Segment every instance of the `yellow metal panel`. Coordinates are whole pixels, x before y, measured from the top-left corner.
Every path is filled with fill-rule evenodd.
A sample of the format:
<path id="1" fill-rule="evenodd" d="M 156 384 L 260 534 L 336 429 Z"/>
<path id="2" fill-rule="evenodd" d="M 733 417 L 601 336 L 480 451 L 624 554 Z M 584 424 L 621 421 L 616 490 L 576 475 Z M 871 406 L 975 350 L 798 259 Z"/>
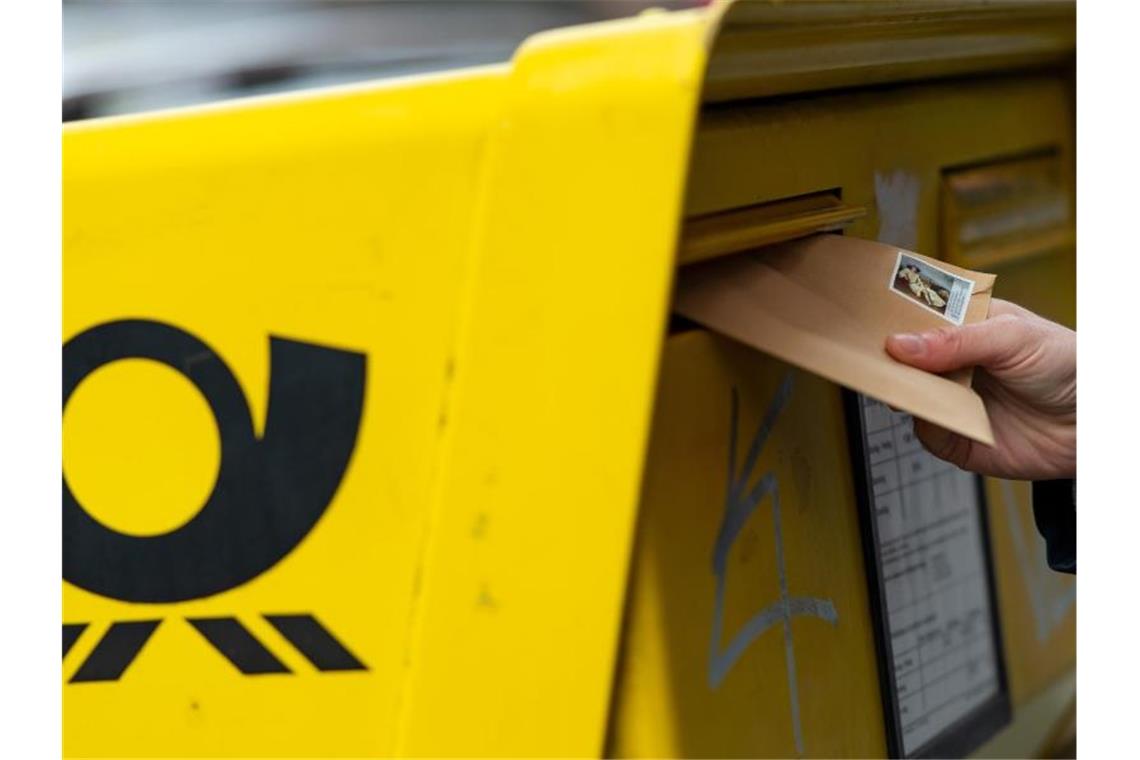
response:
<path id="1" fill-rule="evenodd" d="M 612 750 L 618 756 L 661 757 L 870 757 L 885 754 L 885 736 L 857 510 L 839 388 L 737 344 L 698 330 L 671 337 L 665 350 L 645 480 L 622 663 L 618 679 Z"/>
<path id="2" fill-rule="evenodd" d="M 939 255 L 942 178 L 948 169 L 1050 149 L 1064 166 L 1072 166 L 1073 145 L 1068 84 L 1062 72 L 914 85 L 718 107 L 703 112 L 696 137 L 686 206 L 689 219 L 730 218 L 746 209 L 812 193 L 839 195 L 844 203 L 870 211 L 847 228 L 852 235 L 883 239 Z M 699 680 L 710 656 L 704 649 L 715 595 L 708 567 L 711 516 L 689 489 L 721 490 L 724 466 L 705 459 L 710 445 L 700 434 L 715 422 L 694 423 L 706 391 L 687 376 L 706 370 L 680 367 L 682 354 L 699 365 L 710 360 L 684 343 L 708 339 L 685 333 L 672 339 L 667 349 L 651 447 L 613 724 L 613 751 L 625 755 L 790 755 L 797 751 L 788 723 L 788 692 L 772 674 L 785 672 L 777 658 L 765 663 L 765 689 L 733 694 L 728 679 L 716 690 Z M 993 483 L 989 489 L 994 558 L 1013 701 L 1016 707 L 1073 666 L 1072 615 L 1059 612 L 1046 642 L 1037 642 L 1032 605 L 1010 532 L 1012 514 L 1034 553 L 1040 550 L 1026 502 L 1010 513 Z M 805 754 L 873 756 L 885 752 L 873 650 L 867 650 L 863 675 L 833 676 L 827 681 L 854 702 L 833 703 L 829 694 L 800 692 Z M 789 404 L 784 423 L 821 462 L 838 461 L 838 470 L 820 465 L 815 479 L 833 489 L 805 503 L 793 491 L 781 499 L 785 515 L 811 510 L 854 511 L 853 490 L 839 481 L 849 478 L 839 405 L 828 416 L 823 400 L 807 411 Z M 1073 250 L 1055 249 L 1000 267 L 998 293 L 1065 322 L 1072 317 Z M 819 621 L 794 620 L 797 660 L 828 661 L 842 637 L 798 638 Z M 822 732 L 810 732 L 806 715 L 822 708 L 836 719 Z M 778 653 L 778 634 L 770 630 L 750 647 Z M 830 553 L 840 557 L 861 550 L 857 532 Z M 740 383 L 757 395 L 775 381 L 762 375 Z M 870 631 L 868 611 L 857 606 L 847 620 Z M 850 736 L 849 723 L 880 731 L 875 739 Z M 765 586 L 757 579 L 755 596 L 768 598 L 774 591 Z M 691 544 L 704 534 L 704 558 Z M 739 663 L 766 656 L 750 650 Z M 677 715 L 675 723 L 662 726 L 661 715 Z M 1061 597 L 1070 588 L 1057 578 Z M 851 569 L 862 581 L 862 567 Z"/>
<path id="3" fill-rule="evenodd" d="M 1025 704 L 1074 670 L 1076 657 L 1076 578 L 1048 569 L 1044 541 L 1034 524 L 1030 483 L 987 479 L 986 485 L 998 596 L 1002 606 L 1004 648 L 1011 694 L 1015 705 Z M 1068 326 L 1076 327 L 1076 252 L 1072 244 L 992 268 L 998 276 L 995 295 L 1015 302 Z M 1068 235 L 1074 233 L 1070 217 Z"/>
<path id="4" fill-rule="evenodd" d="M 250 101 L 222 107 L 77 125 L 65 132 L 64 340 L 104 323 L 131 318 L 161 321 L 197 336 L 228 364 L 245 394 L 258 437 L 264 435 L 271 386 L 270 337 L 279 337 L 363 355 L 366 369 L 363 413 L 347 470 L 319 522 L 283 560 L 245 584 L 204 598 L 165 604 L 123 602 L 64 584 L 64 622 L 91 624 L 64 660 L 64 678 L 72 679 L 112 621 L 162 620 L 150 639 L 118 681 L 64 683 L 64 743 L 68 756 L 356 756 L 392 753 L 410 635 L 409 621 L 425 534 L 443 394 L 449 379 L 461 288 L 471 251 L 471 230 L 487 125 L 499 108 L 505 69 L 501 67 L 296 97 Z M 147 358 L 104 365 L 78 386 L 64 416 L 65 473 L 82 503 L 100 520 L 122 532 L 150 535 L 175 528 L 192 517 L 213 487 L 220 447 L 218 429 L 202 395 L 183 374 Z M 311 613 L 367 667 L 367 671 L 320 672 L 261 617 L 267 613 Z M 187 622 L 187 618 L 236 616 L 293 674 L 243 675 Z"/>
<path id="5" fill-rule="evenodd" d="M 479 258 L 456 374 L 454 413 L 448 416 L 448 443 L 413 655 L 417 662 L 407 700 L 408 722 L 401 752 L 428 755 L 597 755 L 602 749 L 626 575 L 682 200 L 682 187 L 701 77 L 707 14 L 667 14 L 540 35 L 523 47 L 514 64 L 503 120 L 492 139 Z"/>
<path id="6" fill-rule="evenodd" d="M 1046 561 L 1044 540 L 1037 531 L 1032 512 L 1030 483 L 987 479 L 986 487 L 992 547 L 995 557 L 995 577 L 1002 606 L 1004 648 L 1010 687 L 1015 705 L 1024 704 L 1074 667 L 1076 628 L 1076 580 L 1073 576 L 1051 571 Z"/>
<path id="7" fill-rule="evenodd" d="M 1050 255 L 993 268 L 993 272 L 999 276 L 995 287 L 995 296 L 1020 304 L 1050 319 L 1073 328 L 1076 328 L 1076 255 L 1075 246 L 1056 250 Z"/>
<path id="8" fill-rule="evenodd" d="M 876 182 L 901 172 L 912 181 L 917 250 L 939 253 L 939 197 L 943 169 L 1022 154 L 1055 145 L 1067 164 L 1074 154 L 1071 124 L 1067 115 L 1067 89 L 1063 79 L 1048 74 L 902 86 L 781 101 L 764 101 L 704 111 L 695 140 L 686 209 L 688 215 L 697 215 L 838 188 L 845 203 L 869 208 L 869 215 L 852 223 L 846 230 L 855 236 L 877 238 L 884 215 L 876 198 Z"/>
<path id="9" fill-rule="evenodd" d="M 1071 249 L 1075 243 L 1075 206 L 1073 188 L 1068 184 L 1072 177 L 1055 152 L 1006 159 L 992 163 L 953 170 L 944 175 L 942 193 L 942 251 L 945 259 L 962 267 L 988 271 L 995 267 L 1023 260 L 1059 249 Z"/>

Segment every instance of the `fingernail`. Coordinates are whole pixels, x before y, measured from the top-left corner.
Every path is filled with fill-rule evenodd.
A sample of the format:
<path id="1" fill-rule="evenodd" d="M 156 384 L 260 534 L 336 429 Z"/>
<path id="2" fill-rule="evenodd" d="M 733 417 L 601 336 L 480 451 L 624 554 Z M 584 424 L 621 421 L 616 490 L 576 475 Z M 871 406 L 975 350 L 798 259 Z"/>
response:
<path id="1" fill-rule="evenodd" d="M 912 333 L 901 333 L 890 336 L 895 347 L 901 352 L 913 356 L 921 355 L 925 349 L 925 342 L 920 335 Z"/>

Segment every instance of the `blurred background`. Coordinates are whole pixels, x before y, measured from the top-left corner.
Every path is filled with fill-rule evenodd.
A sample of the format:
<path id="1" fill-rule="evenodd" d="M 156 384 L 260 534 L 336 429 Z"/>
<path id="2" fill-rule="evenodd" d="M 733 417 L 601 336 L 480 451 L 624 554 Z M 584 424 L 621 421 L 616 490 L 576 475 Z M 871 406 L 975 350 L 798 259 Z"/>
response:
<path id="1" fill-rule="evenodd" d="M 286 91 L 506 61 L 525 38 L 541 30 L 633 15 L 651 7 L 675 9 L 705 4 L 705 0 L 63 0 L 64 63 L 62 114 L 66 121 L 210 102 L 229 98 Z"/>

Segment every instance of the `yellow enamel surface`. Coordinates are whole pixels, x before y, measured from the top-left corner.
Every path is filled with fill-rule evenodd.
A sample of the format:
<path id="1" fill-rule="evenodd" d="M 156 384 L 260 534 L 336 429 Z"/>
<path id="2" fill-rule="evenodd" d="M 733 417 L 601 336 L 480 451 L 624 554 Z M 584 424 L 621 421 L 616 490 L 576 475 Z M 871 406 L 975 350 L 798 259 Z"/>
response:
<path id="1" fill-rule="evenodd" d="M 195 515 L 211 494 L 220 462 L 220 447 L 215 423 L 206 399 L 184 376 L 164 365 L 148 359 L 129 359 L 97 369 L 75 392 L 64 418 L 64 474 L 77 497 L 95 519 L 125 534 L 144 536 L 161 534 L 179 528 Z M 85 456 L 88 451 L 102 451 L 101 456 Z"/>
<path id="2" fill-rule="evenodd" d="M 521 50 L 507 95 L 503 128 L 492 137 L 480 253 L 457 363 L 457 381 L 433 538 L 424 566 L 424 602 L 416 627 L 404 749 L 419 755 L 596 755 L 602 752 L 630 550 L 682 199 L 682 185 L 701 75 L 703 15 L 667 14 L 538 36 Z"/>
<path id="3" fill-rule="evenodd" d="M 1013 699 L 1017 705 L 1027 702 L 1073 669 L 1076 646 L 1076 578 L 1070 575 L 1053 572 L 1048 568 L 1044 540 L 1037 531 L 1033 516 L 1030 484 L 1025 482 L 1004 482 L 988 478 L 986 491 L 990 512 L 990 529 L 995 561 L 995 579 L 999 596 L 1003 603 L 1003 627 L 1004 649 Z"/>
<path id="4" fill-rule="evenodd" d="M 627 622 L 615 699 L 611 751 L 623 756 L 790 756 L 797 753 L 789 727 L 789 695 L 778 627 L 754 642 L 724 684 L 713 690 L 704 679 L 714 591 L 710 556 L 724 490 L 723 434 L 730 386 L 736 384 L 761 400 L 771 389 L 773 368 L 746 375 L 724 348 L 697 350 L 701 333 L 683 333 L 668 341 L 649 456 Z M 703 111 L 695 139 L 685 211 L 690 217 L 834 190 L 845 203 L 869 210 L 846 228 L 845 234 L 886 240 L 940 257 L 939 196 L 943 171 L 957 166 L 1000 161 L 1048 147 L 1071 167 L 1074 148 L 1069 86 L 1064 76 L 1051 73 L 926 83 L 720 107 Z M 1023 483 L 1014 485 L 1017 503 L 1010 517 L 1000 485 L 987 485 L 993 555 L 1009 685 L 1015 710 L 1075 665 L 1075 612 L 1066 601 L 1072 582 L 1047 570 Z M 875 756 L 885 752 L 877 674 L 869 636 L 870 612 L 859 592 L 837 589 L 842 634 L 813 619 L 793 620 L 797 668 L 824 666 L 842 651 L 843 666 L 819 679 L 828 686 L 810 697 L 807 685 L 799 688 L 805 756 Z M 782 446 L 801 452 L 814 492 L 796 490 L 794 477 L 776 462 L 785 519 L 812 522 L 821 512 L 836 521 L 816 529 L 817 541 L 832 540 L 824 554 L 812 540 L 788 546 L 788 560 L 805 564 L 790 580 L 803 593 L 816 593 L 809 581 L 860 556 L 854 511 L 846 435 L 832 386 L 808 409 L 788 405 Z M 1075 316 L 1075 251 L 1071 247 L 1041 251 L 998 267 L 996 293 L 1070 325 Z M 755 605 L 772 599 L 773 568 L 768 564 L 743 575 L 753 582 L 735 609 L 738 623 Z M 1061 608 L 1038 639 L 1033 598 Z M 1010 526 L 1017 524 L 1028 559 L 1017 555 Z M 907 189 L 903 194 L 880 192 L 884 178 Z M 818 709 L 829 721 L 813 731 L 810 716 Z M 866 635 L 865 649 L 852 656 L 853 640 Z M 717 402 L 703 400 L 716 387 Z"/>
<path id="5" fill-rule="evenodd" d="M 289 556 L 255 580 L 219 595 L 177 604 L 124 604 L 64 584 L 64 621 L 93 623 L 63 662 L 68 679 L 112 620 L 164 620 L 128 671 L 117 682 L 64 684 L 64 742 L 67 755 L 197 756 L 366 755 L 393 753 L 418 569 L 426 535 L 429 491 L 438 447 L 441 399 L 446 391 L 461 293 L 472 244 L 471 229 L 487 126 L 499 106 L 505 69 L 488 69 L 414 82 L 73 127 L 65 135 L 64 340 L 98 323 L 135 316 L 164 321 L 196 334 L 225 359 L 240 382 L 260 431 L 268 399 L 270 334 L 366 353 L 368 362 L 364 412 L 356 447 L 344 479 L 322 520 Z M 125 490 L 178 500 L 180 481 L 197 481 L 218 446 L 216 429 L 172 416 L 196 414 L 193 386 L 180 378 L 147 384 L 126 361 L 106 367 L 81 384 L 65 416 L 65 469 L 108 519 L 132 520 L 108 499 Z M 367 672 L 319 673 L 258 616 L 277 612 L 311 612 L 370 668 Z M 187 624 L 185 617 L 235 615 L 295 672 L 291 675 L 243 676 Z M 117 418 L 136 421 L 142 407 L 163 411 L 159 440 L 122 440 Z M 165 446 L 163 469 L 136 468 L 129 482 L 99 482 L 121 476 L 123 457 L 150 458 L 153 446 Z"/>
<path id="6" fill-rule="evenodd" d="M 644 487 L 624 653 L 617 683 L 613 753 L 622 757 L 796 757 L 793 710 L 797 711 L 806 755 L 825 757 L 875 757 L 886 751 L 874 644 L 855 499 L 839 389 L 828 382 L 702 330 L 670 337 L 665 350 Z M 775 477 L 775 494 L 764 497 L 728 547 L 720 637 L 713 637 L 717 575 L 713 567 L 716 543 L 725 517 L 729 467 L 740 486 L 751 490 L 768 473 Z M 715 685 L 710 675 L 753 616 L 780 605 L 779 569 L 782 561 L 789 595 L 825 600 L 835 607 L 836 622 L 805 614 L 792 617 L 789 639 L 778 622 L 750 642 Z M 745 458 L 784 379 L 791 390 L 751 468 Z M 730 463 L 734 392 L 739 397 L 734 468 Z"/>

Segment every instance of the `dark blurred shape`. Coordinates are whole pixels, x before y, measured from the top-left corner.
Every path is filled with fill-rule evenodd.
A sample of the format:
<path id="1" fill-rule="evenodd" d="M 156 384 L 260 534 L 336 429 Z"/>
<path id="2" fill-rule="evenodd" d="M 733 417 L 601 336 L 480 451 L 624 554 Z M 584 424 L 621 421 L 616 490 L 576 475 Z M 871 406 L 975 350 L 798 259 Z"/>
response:
<path id="1" fill-rule="evenodd" d="M 243 91 L 258 88 L 268 88 L 280 85 L 284 85 L 303 76 L 304 68 L 295 65 L 283 64 L 270 64 L 263 66 L 257 66 L 238 69 L 223 76 L 222 81 L 222 88 L 239 93 Z"/>
<path id="2" fill-rule="evenodd" d="M 65 97 L 62 102 L 62 120 L 65 122 L 90 118 L 97 113 L 98 98 L 93 95 L 77 95 L 69 98 Z"/>
<path id="3" fill-rule="evenodd" d="M 63 121 L 215 101 L 236 96 L 277 92 L 506 61 L 525 38 L 545 29 L 634 15 L 649 7 L 676 9 L 705 4 L 699 0 L 665 0 L 451 1 L 214 0 L 64 0 L 64 47 Z"/>

